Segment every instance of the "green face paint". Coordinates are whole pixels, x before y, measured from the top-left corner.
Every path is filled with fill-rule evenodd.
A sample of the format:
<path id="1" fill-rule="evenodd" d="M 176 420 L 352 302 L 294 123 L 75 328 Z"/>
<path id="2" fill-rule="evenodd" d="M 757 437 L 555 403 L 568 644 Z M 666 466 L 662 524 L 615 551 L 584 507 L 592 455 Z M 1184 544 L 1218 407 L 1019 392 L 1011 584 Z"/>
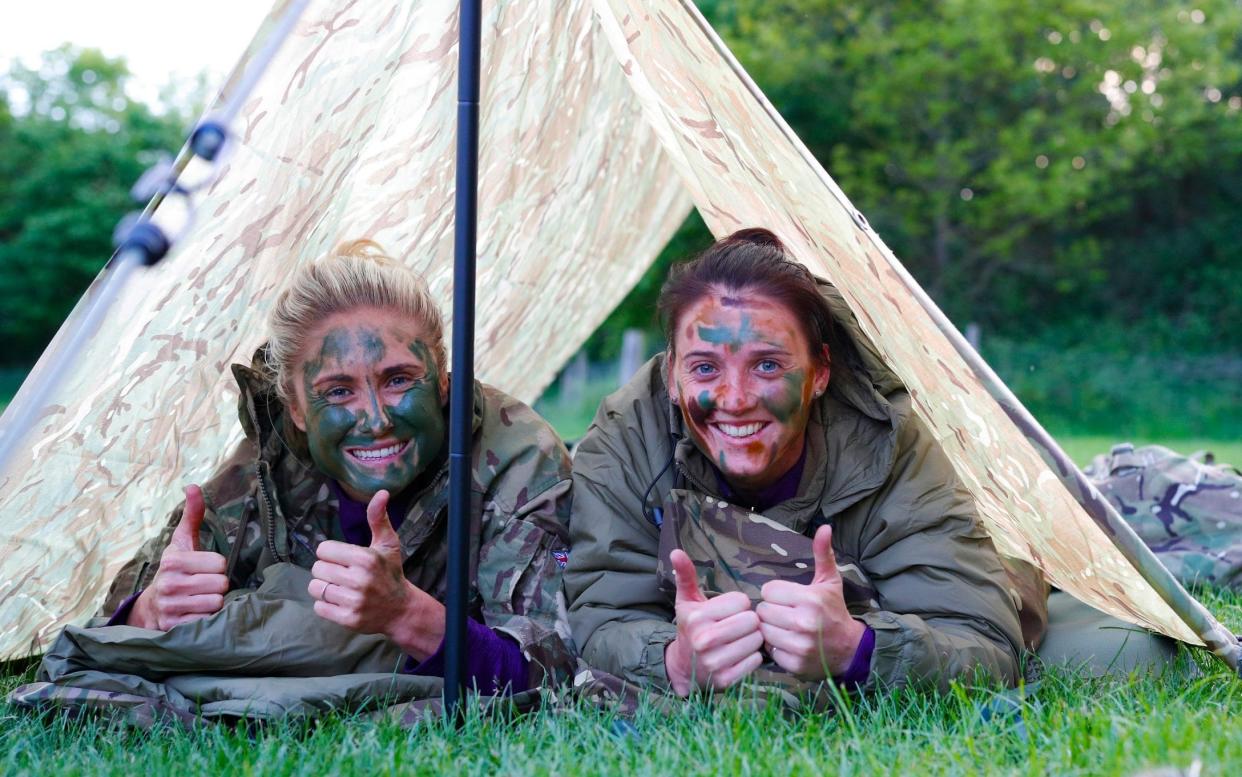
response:
<path id="1" fill-rule="evenodd" d="M 726 345 L 731 353 L 737 353 L 741 347 L 758 339 L 758 333 L 754 330 L 750 315 L 742 315 L 740 325 L 736 328 L 725 325 L 708 326 L 700 324 L 697 329 L 699 338 L 705 342 L 714 345 Z"/>
<path id="2" fill-rule="evenodd" d="M 309 452 L 317 468 L 339 482 L 349 496 L 365 501 L 383 488 L 396 495 L 416 480 L 439 456 L 445 443 L 446 427 L 439 387 L 439 372 L 429 347 L 420 340 L 402 342 L 394 332 L 383 332 L 371 326 L 335 327 L 324 336 L 318 354 L 305 362 L 302 375 L 306 398 L 305 419 Z"/>
<path id="3" fill-rule="evenodd" d="M 791 419 L 798 420 L 802 419 L 809 409 L 809 392 L 805 391 L 807 383 L 805 371 L 801 369 L 794 369 L 785 373 L 772 389 L 762 394 L 760 400 L 764 407 L 781 423 L 789 423 Z"/>
<path id="4" fill-rule="evenodd" d="M 699 393 L 697 400 L 698 399 L 699 408 L 705 413 L 709 413 L 715 409 L 716 404 L 715 400 L 707 390 L 704 390 Z"/>

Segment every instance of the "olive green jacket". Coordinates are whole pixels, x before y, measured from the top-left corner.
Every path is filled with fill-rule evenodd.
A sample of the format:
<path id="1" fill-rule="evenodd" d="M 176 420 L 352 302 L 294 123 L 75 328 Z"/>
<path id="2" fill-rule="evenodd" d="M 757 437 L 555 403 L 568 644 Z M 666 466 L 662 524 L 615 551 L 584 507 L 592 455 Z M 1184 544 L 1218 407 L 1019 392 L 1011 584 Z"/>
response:
<path id="1" fill-rule="evenodd" d="M 532 684 L 540 684 L 546 673 L 563 679 L 576 660 L 564 615 L 561 572 L 565 557 L 570 496 L 569 459 L 560 438 L 531 408 L 498 390 L 476 382 L 471 495 L 470 616 L 515 639 L 532 665 Z M 325 540 L 344 540 L 339 521 L 339 503 L 327 477 L 311 465 L 304 436 L 291 422 L 265 373 L 261 350 L 251 366 L 233 365 L 240 392 L 239 417 L 247 436 L 203 487 L 206 508 L 199 546 L 226 556 L 231 590 L 257 589 L 262 583 L 265 568 L 287 562 L 308 570 L 316 561 L 315 548 Z M 446 596 L 448 469 L 447 458 L 417 481 L 403 522 L 398 529 L 406 579 L 442 602 Z M 182 511 L 180 506 L 169 517 L 166 528 L 125 565 L 112 586 L 100 615 L 109 616 L 124 599 L 149 585 Z"/>
<path id="2" fill-rule="evenodd" d="M 765 518 L 806 536 L 830 522 L 839 566 L 869 597 L 849 603 L 853 614 L 876 632 L 868 686 L 947 685 L 952 679 L 979 672 L 1008 684 L 1017 680 L 1023 639 L 1018 616 L 1019 594 L 1007 579 L 994 546 L 978 518 L 975 506 L 925 425 L 912 413 L 910 396 L 876 356 L 845 342 L 834 354 L 829 390 L 815 405 L 807 432 L 805 468 L 795 497 L 764 512 Z M 686 435 L 679 410 L 669 400 L 663 354 L 643 367 L 628 385 L 606 399 L 573 457 L 574 504 L 570 527 L 572 553 L 565 575 L 571 628 L 586 663 L 629 680 L 667 690 L 663 651 L 676 634 L 672 591 L 657 572 L 660 534 L 653 508 L 685 501 L 686 494 L 721 499 L 713 467 Z M 856 326 L 836 291 L 825 284 L 823 290 L 847 334 Z M 735 565 L 754 564 L 754 555 L 734 558 Z"/>

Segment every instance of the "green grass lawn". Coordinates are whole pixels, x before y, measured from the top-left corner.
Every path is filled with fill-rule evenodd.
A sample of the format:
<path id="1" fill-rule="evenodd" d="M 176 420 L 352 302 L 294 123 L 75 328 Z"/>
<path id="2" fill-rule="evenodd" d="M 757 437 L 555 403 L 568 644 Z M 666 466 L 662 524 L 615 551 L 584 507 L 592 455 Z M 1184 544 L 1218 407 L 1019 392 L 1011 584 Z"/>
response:
<path id="1" fill-rule="evenodd" d="M 1169 680 L 1134 678 L 1092 680 L 1051 672 L 1035 689 L 1013 703 L 998 703 L 996 691 L 963 687 L 944 695 L 898 693 L 859 700 L 840 714 L 785 715 L 773 708 L 750 712 L 728 701 L 692 703 L 669 717 L 643 710 L 629 731 L 619 730 L 612 715 L 582 706 L 560 713 L 544 711 L 514 722 L 472 718 L 460 732 L 436 722 L 405 731 L 391 724 L 335 717 L 305 726 L 276 725 L 254 732 L 224 729 L 133 731 L 94 720 L 43 719 L 0 705 L 0 774 L 22 774 L 345 774 L 356 775 L 461 773 L 476 774 L 862 774 L 1036 774 L 1127 775 L 1155 767 L 1187 768 L 1201 762 L 1204 774 L 1225 774 L 1242 767 L 1242 738 L 1235 729 L 1242 709 L 1242 682 L 1209 655 L 1185 649 L 1180 661 L 1201 668 L 1202 676 Z M 1234 630 L 1242 629 L 1242 597 L 1209 596 L 1209 606 Z M 6 691 L 22 678 L 9 674 L 1 683 Z"/>
<path id="2" fill-rule="evenodd" d="M 1217 461 L 1242 466 L 1242 440 L 1235 439 L 1231 440 L 1218 439 L 1162 437 L 1129 437 L 1121 436 L 1116 438 L 1099 435 L 1056 434 L 1056 438 L 1068 455 L 1081 466 L 1088 464 L 1095 455 L 1107 453 L 1114 444 L 1121 442 L 1130 442 L 1137 446 L 1149 444 L 1159 444 L 1181 453 L 1190 454 L 1200 451 L 1205 451 L 1214 454 Z"/>

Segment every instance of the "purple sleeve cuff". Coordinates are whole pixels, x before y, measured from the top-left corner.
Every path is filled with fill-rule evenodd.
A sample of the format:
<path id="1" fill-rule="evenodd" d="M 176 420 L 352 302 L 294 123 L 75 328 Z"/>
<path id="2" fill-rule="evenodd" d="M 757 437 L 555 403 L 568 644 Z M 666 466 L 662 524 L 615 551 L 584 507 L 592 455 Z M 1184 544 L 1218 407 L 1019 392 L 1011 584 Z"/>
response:
<path id="1" fill-rule="evenodd" d="M 494 695 L 500 692 L 515 693 L 529 689 L 529 665 L 516 641 L 472 619 L 467 619 L 465 678 L 467 686 L 473 686 L 480 695 Z M 420 663 L 416 663 L 412 657 L 407 658 L 403 672 L 416 675 L 444 677 L 445 647 L 443 640 L 436 652 Z"/>
<path id="2" fill-rule="evenodd" d="M 871 660 L 875 645 L 875 632 L 867 626 L 850 664 L 843 673 L 833 678 L 836 683 L 851 689 L 857 688 L 865 683 L 869 675 Z"/>
<path id="3" fill-rule="evenodd" d="M 121 603 L 105 625 L 107 626 L 126 625 L 135 602 L 143 591 L 138 591 L 126 599 Z"/>

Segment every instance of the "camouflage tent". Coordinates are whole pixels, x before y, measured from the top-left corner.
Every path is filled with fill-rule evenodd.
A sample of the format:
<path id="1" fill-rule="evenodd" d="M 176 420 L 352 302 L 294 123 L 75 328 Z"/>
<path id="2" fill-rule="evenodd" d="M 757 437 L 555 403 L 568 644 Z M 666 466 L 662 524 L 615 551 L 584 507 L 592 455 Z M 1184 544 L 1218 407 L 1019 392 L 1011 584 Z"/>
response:
<path id="1" fill-rule="evenodd" d="M 1056 585 L 1121 618 L 1217 651 L 1236 665 L 1239 644 L 1148 557 L 1142 557 L 1098 515 L 1087 513 L 1027 439 L 1030 427 L 1004 395 L 997 401 L 926 297 L 741 69 L 689 0 L 486 0 L 481 121 L 477 368 L 479 377 L 528 400 L 534 398 L 643 272 L 693 204 L 716 234 L 758 224 L 776 231 L 801 261 L 839 286 L 876 353 L 894 366 L 977 502 L 1002 552 L 1038 563 Z M 25 451 L 0 478 L 0 659 L 38 652 L 66 623 L 81 622 L 96 608 L 113 573 L 158 527 L 185 483 L 204 479 L 239 436 L 227 364 L 244 359 L 259 342 L 266 309 L 293 269 L 347 237 L 370 236 L 410 262 L 446 301 L 450 293 L 457 0 L 316 0 L 242 112 L 238 147 L 220 178 L 199 198 L 197 223 L 169 259 L 131 288 L 30 436 Z"/>

